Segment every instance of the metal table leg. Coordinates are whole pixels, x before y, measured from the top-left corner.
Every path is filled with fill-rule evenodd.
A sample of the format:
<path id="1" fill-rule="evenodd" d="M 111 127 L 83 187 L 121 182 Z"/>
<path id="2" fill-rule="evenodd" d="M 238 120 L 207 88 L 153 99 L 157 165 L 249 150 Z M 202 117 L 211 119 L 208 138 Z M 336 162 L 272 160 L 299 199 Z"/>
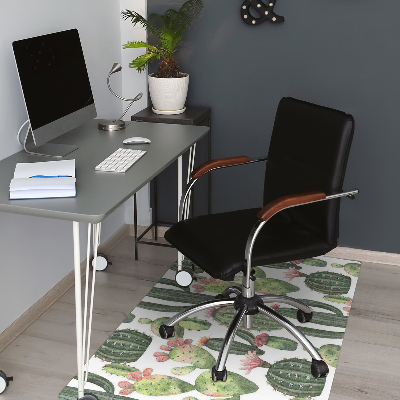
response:
<path id="1" fill-rule="evenodd" d="M 77 343 L 77 355 L 78 399 L 90 399 L 97 398 L 92 395 L 86 398 L 84 392 L 84 387 L 87 381 L 92 320 L 93 314 L 94 294 L 96 270 L 97 249 L 100 241 L 101 223 L 95 224 L 88 224 L 86 270 L 85 289 L 83 307 L 83 316 L 82 313 L 82 299 L 81 280 L 80 253 L 79 222 L 73 221 L 73 228 L 74 262 L 75 284 L 76 329 Z M 94 254 L 92 273 L 92 284 L 89 289 L 89 275 L 90 271 L 89 264 L 92 245 Z M 89 302 L 89 294 L 90 296 L 90 305 Z"/>

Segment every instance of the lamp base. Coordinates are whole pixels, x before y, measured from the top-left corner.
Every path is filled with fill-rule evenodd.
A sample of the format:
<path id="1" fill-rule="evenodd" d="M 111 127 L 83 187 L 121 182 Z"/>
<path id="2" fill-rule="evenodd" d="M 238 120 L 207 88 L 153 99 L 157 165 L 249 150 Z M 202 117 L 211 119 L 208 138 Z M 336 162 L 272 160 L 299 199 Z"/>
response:
<path id="1" fill-rule="evenodd" d="M 116 131 L 125 129 L 125 122 L 121 120 L 99 120 L 98 125 L 98 129 L 106 131 Z"/>

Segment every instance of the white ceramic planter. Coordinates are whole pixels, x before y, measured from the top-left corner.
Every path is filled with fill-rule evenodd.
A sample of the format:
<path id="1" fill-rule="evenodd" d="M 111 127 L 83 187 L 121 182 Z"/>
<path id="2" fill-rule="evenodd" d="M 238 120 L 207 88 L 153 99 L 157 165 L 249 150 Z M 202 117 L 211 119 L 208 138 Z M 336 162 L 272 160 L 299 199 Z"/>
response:
<path id="1" fill-rule="evenodd" d="M 186 100 L 189 82 L 189 74 L 181 78 L 157 78 L 149 74 L 149 87 L 150 95 L 153 106 L 153 112 L 161 114 L 179 114 L 185 112 L 185 102 Z"/>

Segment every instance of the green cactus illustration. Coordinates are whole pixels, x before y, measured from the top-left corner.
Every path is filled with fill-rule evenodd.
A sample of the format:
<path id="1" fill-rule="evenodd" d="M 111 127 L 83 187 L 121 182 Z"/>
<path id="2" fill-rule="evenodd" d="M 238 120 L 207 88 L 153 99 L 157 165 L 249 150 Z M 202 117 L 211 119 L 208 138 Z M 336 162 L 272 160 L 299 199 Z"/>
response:
<path id="1" fill-rule="evenodd" d="M 106 364 L 103 368 L 104 371 L 110 374 L 121 376 L 125 376 L 139 370 L 137 368 L 129 366 L 130 365 L 116 363 L 112 363 L 110 364 Z"/>
<path id="2" fill-rule="evenodd" d="M 132 322 L 135 318 L 135 315 L 131 314 L 129 314 L 125 319 L 123 322 L 124 323 L 128 323 Z"/>
<path id="3" fill-rule="evenodd" d="M 361 263 L 348 263 L 344 265 L 335 263 L 334 264 L 333 262 L 332 267 L 337 268 L 344 268 L 345 271 L 350 275 L 355 276 L 353 277 L 358 277 L 360 272 L 361 267 Z"/>
<path id="4" fill-rule="evenodd" d="M 324 299 L 331 302 L 340 303 L 342 303 L 346 304 L 352 302 L 352 299 L 348 297 L 346 297 L 339 295 L 326 295 L 325 294 Z"/>
<path id="5" fill-rule="evenodd" d="M 87 381 L 98 386 L 103 389 L 106 393 L 114 394 L 114 385 L 106 378 L 94 373 L 88 372 Z M 78 379 L 76 375 L 73 379 Z"/>
<path id="6" fill-rule="evenodd" d="M 263 266 L 264 267 L 276 269 L 283 269 L 294 268 L 298 270 L 301 270 L 302 268 L 299 264 L 292 261 L 290 262 L 285 262 L 267 265 Z"/>
<path id="7" fill-rule="evenodd" d="M 296 292 L 300 290 L 300 288 L 294 285 L 284 281 L 278 279 L 270 278 L 264 279 L 257 279 L 255 282 L 255 291 L 259 293 L 266 294 L 273 294 L 286 295 L 287 293 Z"/>
<path id="8" fill-rule="evenodd" d="M 214 300 L 214 296 L 198 293 L 187 293 L 179 290 L 175 290 L 155 287 L 146 295 L 149 297 L 157 298 L 158 299 L 176 302 L 195 304 L 211 300 Z"/>
<path id="9" fill-rule="evenodd" d="M 325 267 L 327 266 L 327 262 L 324 260 L 314 258 L 310 258 L 302 261 L 302 263 L 310 266 L 321 267 Z"/>
<path id="10" fill-rule="evenodd" d="M 184 329 L 199 331 L 202 330 L 208 330 L 212 324 L 207 321 L 197 318 L 187 318 L 179 323 L 175 326 L 175 330 L 174 337 L 184 337 Z M 153 321 L 147 318 L 141 318 L 137 321 L 142 324 L 151 324 L 151 330 L 156 336 L 160 336 L 159 331 L 160 326 L 170 319 L 167 317 L 162 317 Z"/>
<path id="11" fill-rule="evenodd" d="M 116 362 L 120 363 L 137 361 L 145 352 L 152 341 L 151 337 L 139 332 L 135 330 L 123 329 L 125 330 L 116 330 L 103 344 L 95 354 L 96 357 L 109 362 Z"/>
<path id="12" fill-rule="evenodd" d="M 336 368 L 337 366 L 338 358 L 340 353 L 341 347 L 341 346 L 333 344 L 327 344 L 325 345 L 324 345 L 319 348 L 319 352 L 326 362 L 328 364 Z"/>
<path id="13" fill-rule="evenodd" d="M 139 394 L 150 396 L 167 396 L 185 393 L 194 390 L 194 386 L 178 378 L 165 375 L 156 374 L 152 374 L 153 369 L 147 367 L 143 372 L 137 371 L 126 377 L 129 381 L 122 381 L 117 385 L 123 390 L 120 390 L 120 394 L 125 396 L 135 392 Z"/>
<path id="14" fill-rule="evenodd" d="M 210 309 L 206 315 L 210 316 L 219 323 L 226 326 L 229 326 L 236 313 L 235 308 L 225 307 Z M 270 318 L 263 314 L 259 313 L 260 314 L 255 315 L 253 322 L 253 330 L 260 331 L 266 331 L 277 330 L 282 329 L 281 325 Z"/>
<path id="15" fill-rule="evenodd" d="M 300 277 L 306 277 L 305 284 L 311 289 L 318 292 L 326 294 L 334 295 L 347 294 L 350 288 L 351 284 L 351 278 L 342 274 L 331 272 L 325 271 L 321 272 L 317 272 L 309 274 L 302 273 L 292 268 L 286 271 L 285 276 L 290 282 L 293 278 Z"/>
<path id="16" fill-rule="evenodd" d="M 300 326 L 302 327 L 298 327 L 298 328 L 304 335 L 322 338 L 337 339 L 342 339 L 344 336 L 344 331 L 342 332 L 332 331 L 322 330 L 311 328 Z"/>
<path id="17" fill-rule="evenodd" d="M 321 395 L 327 378 L 321 378 L 317 379 L 312 376 L 311 371 L 311 362 L 303 359 L 293 358 L 281 360 L 271 364 L 261 359 L 254 353 L 248 353 L 245 359 L 241 360 L 242 365 L 241 369 L 246 371 L 247 375 L 255 368 L 269 368 L 266 377 L 269 384 L 276 390 L 286 395 L 301 397 L 312 397 Z"/>
<path id="18" fill-rule="evenodd" d="M 184 311 L 187 309 L 187 306 L 174 306 L 156 303 L 150 302 L 141 301 L 137 306 L 137 307 L 153 311 L 164 312 L 170 313 L 172 314 Z"/>
<path id="19" fill-rule="evenodd" d="M 335 307 L 321 302 L 307 299 L 298 299 L 306 304 L 311 307 L 324 309 L 330 311 L 330 313 L 322 312 L 314 310 L 312 319 L 312 323 L 317 324 L 345 328 L 347 324 L 348 317 L 343 315 L 342 311 Z M 297 310 L 292 308 L 277 308 L 276 311 L 283 316 L 295 319 L 297 318 Z"/>
<path id="20" fill-rule="evenodd" d="M 265 352 L 254 345 L 249 344 L 245 344 L 237 341 L 233 341 L 230 348 L 229 352 L 230 354 L 243 355 L 247 354 L 250 351 L 255 351 L 259 355 L 263 355 Z M 224 339 L 222 338 L 202 338 L 200 340 L 202 345 L 207 347 L 212 350 L 219 352 L 222 346 Z"/>
<path id="21" fill-rule="evenodd" d="M 187 339 L 177 338 L 168 341 L 166 345 L 159 346 L 163 352 L 157 352 L 153 354 L 158 362 L 164 362 L 170 359 L 174 361 L 189 364 L 193 367 L 203 369 L 210 369 L 215 365 L 216 361 L 214 357 L 206 350 L 201 347 L 192 344 L 192 339 Z M 174 371 L 181 375 L 185 372 L 187 373 L 192 372 L 193 369 L 186 369 L 184 370 L 180 368 Z"/>
<path id="22" fill-rule="evenodd" d="M 161 278 L 158 282 L 158 284 L 170 285 L 171 286 L 177 287 L 182 290 L 186 292 L 190 292 L 190 288 L 188 287 L 183 287 L 179 285 L 176 281 L 176 280 L 169 279 L 165 278 Z"/>
<path id="23" fill-rule="evenodd" d="M 74 387 L 66 386 L 60 393 L 58 397 L 58 400 L 76 400 L 78 397 L 78 388 Z M 94 395 L 100 400 L 126 400 L 126 397 L 113 394 L 95 390 L 91 389 L 86 391 L 89 392 Z M 130 398 L 130 399 L 135 400 L 137 400 L 131 397 Z"/>
<path id="24" fill-rule="evenodd" d="M 160 326 L 170 319 L 167 317 L 161 317 L 153 321 L 153 320 L 146 318 L 141 318 L 137 321 L 141 324 L 151 324 L 150 330 L 157 336 L 160 337 L 159 330 Z M 178 325 L 175 328 L 175 336 L 178 337 L 183 337 L 184 335 L 184 330 L 185 329 Z"/>
<path id="25" fill-rule="evenodd" d="M 196 390 L 207 396 L 216 397 L 231 397 L 231 399 L 239 400 L 241 395 L 249 394 L 255 392 L 260 388 L 255 383 L 240 375 L 230 371 L 227 372 L 227 379 L 225 382 L 221 381 L 214 382 L 211 375 L 211 371 L 205 371 L 196 378 L 195 385 Z"/>
<path id="26" fill-rule="evenodd" d="M 282 337 L 268 335 L 267 333 L 263 333 L 260 335 L 255 336 L 250 332 L 246 330 L 242 329 L 238 329 L 236 335 L 247 341 L 252 345 L 254 344 L 259 348 L 265 345 L 276 349 L 289 351 L 293 351 L 297 349 L 298 343 L 294 340 Z"/>

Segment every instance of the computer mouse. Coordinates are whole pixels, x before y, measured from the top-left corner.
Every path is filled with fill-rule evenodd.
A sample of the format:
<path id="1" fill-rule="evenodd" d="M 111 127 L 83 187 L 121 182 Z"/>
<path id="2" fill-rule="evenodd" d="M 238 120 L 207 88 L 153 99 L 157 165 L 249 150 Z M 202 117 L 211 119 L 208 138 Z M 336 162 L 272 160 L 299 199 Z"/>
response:
<path id="1" fill-rule="evenodd" d="M 124 140 L 123 139 L 123 144 L 138 144 L 147 143 L 145 144 L 151 143 L 151 140 L 147 138 L 139 137 L 130 137 L 132 138 L 128 138 Z"/>

